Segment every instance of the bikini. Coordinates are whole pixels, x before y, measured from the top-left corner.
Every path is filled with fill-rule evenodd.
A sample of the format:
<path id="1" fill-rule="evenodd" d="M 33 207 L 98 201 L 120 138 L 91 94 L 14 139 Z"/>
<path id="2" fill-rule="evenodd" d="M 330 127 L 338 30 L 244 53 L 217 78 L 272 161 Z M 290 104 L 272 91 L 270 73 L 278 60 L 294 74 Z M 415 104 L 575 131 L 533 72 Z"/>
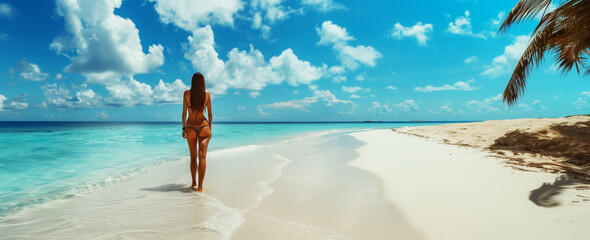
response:
<path id="1" fill-rule="evenodd" d="M 196 127 L 187 126 L 186 128 L 190 128 L 194 130 L 197 135 L 197 137 L 200 133 L 200 129 L 201 130 L 206 127 L 210 127 L 207 125 L 206 126 Z"/>

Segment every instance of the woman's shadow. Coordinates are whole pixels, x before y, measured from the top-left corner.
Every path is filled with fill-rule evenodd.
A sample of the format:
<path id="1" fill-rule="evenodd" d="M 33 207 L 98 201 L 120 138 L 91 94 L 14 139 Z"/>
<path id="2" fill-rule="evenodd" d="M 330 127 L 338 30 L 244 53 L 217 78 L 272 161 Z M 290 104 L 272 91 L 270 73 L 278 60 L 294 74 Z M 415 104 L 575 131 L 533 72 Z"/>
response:
<path id="1" fill-rule="evenodd" d="M 193 189 L 191 187 L 184 184 L 181 184 L 175 183 L 173 184 L 167 184 L 156 187 L 148 188 L 142 188 L 141 190 L 149 191 L 168 192 L 172 192 L 176 191 L 184 193 L 192 193 L 193 191 Z"/>

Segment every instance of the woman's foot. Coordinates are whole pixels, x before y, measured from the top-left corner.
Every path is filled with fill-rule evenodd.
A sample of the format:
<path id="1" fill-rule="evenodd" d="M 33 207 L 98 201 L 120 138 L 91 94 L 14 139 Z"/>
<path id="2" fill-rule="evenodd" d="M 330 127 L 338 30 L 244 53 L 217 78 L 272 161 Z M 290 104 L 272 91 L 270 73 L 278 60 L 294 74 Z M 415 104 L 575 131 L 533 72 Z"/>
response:
<path id="1" fill-rule="evenodd" d="M 200 187 L 196 190 L 202 193 L 203 191 L 202 187 Z"/>

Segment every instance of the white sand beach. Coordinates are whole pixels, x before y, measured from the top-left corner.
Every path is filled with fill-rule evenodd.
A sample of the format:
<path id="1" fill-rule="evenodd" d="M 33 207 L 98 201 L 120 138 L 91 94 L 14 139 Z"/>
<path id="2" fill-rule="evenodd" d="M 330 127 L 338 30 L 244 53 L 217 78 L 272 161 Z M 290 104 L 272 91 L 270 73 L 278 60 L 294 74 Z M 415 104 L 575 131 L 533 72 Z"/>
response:
<path id="1" fill-rule="evenodd" d="M 492 156 L 488 153 L 472 147 L 445 144 L 435 140 L 394 132 L 390 130 L 378 130 L 351 134 L 367 144 L 357 149 L 360 156 L 349 164 L 378 175 L 381 180 L 385 198 L 396 204 L 413 227 L 427 239 L 546 239 L 583 238 L 590 233 L 587 227 L 590 222 L 590 202 L 581 200 L 579 196 L 590 196 L 588 189 L 576 189 L 579 184 L 572 183 L 564 186 L 557 185 L 551 186 L 561 176 L 553 173 L 522 171 L 507 166 L 504 159 Z M 552 207 L 539 206 L 530 200 L 531 193 L 545 186 L 550 186 L 546 194 L 559 193 L 548 200 L 559 204 Z"/>
<path id="2" fill-rule="evenodd" d="M 498 130 L 507 123 L 498 121 L 413 128 L 352 131 L 335 130 L 300 134 L 285 140 L 213 151 L 209 154 L 204 194 L 189 190 L 188 158 L 156 165 L 142 173 L 113 185 L 73 195 L 68 198 L 39 205 L 0 219 L 0 231 L 5 239 L 298 239 L 544 239 L 583 238 L 590 235 L 590 191 L 587 183 L 568 172 L 523 165 L 518 167 L 497 150 L 481 147 L 458 136 L 442 135 L 440 129 L 459 128 L 487 129 L 499 138 L 511 129 Z M 474 131 L 463 135 L 484 138 L 489 144 L 491 137 Z M 431 133 L 441 134 L 439 138 L 427 136 Z"/>

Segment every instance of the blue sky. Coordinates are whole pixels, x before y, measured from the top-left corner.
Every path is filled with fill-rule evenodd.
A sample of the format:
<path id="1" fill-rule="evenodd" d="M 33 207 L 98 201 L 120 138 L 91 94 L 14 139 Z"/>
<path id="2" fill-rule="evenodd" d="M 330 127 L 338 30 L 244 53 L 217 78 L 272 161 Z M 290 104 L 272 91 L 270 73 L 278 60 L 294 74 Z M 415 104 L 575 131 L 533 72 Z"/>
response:
<path id="1" fill-rule="evenodd" d="M 517 1 L 417 1 L 263 0 L 250 1 L 232 0 L 67 0 L 45 1 L 0 1 L 0 120 L 180 121 L 182 92 L 190 87 L 190 78 L 195 71 L 201 71 L 213 96 L 214 121 L 303 121 L 420 120 L 478 120 L 562 116 L 590 113 L 590 81 L 574 72 L 564 76 L 553 67 L 554 59 L 551 55 L 530 75 L 524 95 L 513 108 L 501 103 L 501 95 L 516 63 L 527 45 L 535 20 L 518 25 L 501 34 L 497 33 L 498 26 Z"/>

